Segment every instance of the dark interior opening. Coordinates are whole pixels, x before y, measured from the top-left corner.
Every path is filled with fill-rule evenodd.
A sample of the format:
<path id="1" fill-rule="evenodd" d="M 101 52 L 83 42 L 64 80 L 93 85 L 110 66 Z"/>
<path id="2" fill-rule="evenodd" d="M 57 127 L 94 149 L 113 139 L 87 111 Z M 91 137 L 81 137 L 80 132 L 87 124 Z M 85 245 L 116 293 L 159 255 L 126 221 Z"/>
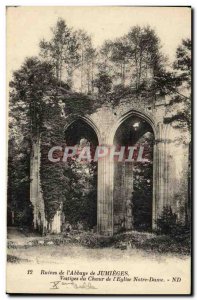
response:
<path id="1" fill-rule="evenodd" d="M 64 175 L 68 178 L 69 184 L 69 189 L 65 193 L 65 200 L 63 205 L 63 209 L 65 217 L 65 222 L 69 222 L 73 227 L 79 227 L 85 229 L 89 229 L 96 228 L 97 222 L 97 163 L 92 160 L 90 161 L 79 161 L 76 154 L 75 159 L 70 159 L 65 165 L 65 170 Z M 65 141 L 67 146 L 77 146 L 77 148 L 81 150 L 85 147 L 90 147 L 91 157 L 93 157 L 98 141 L 97 136 L 93 128 L 82 119 L 78 119 L 69 126 L 65 132 Z"/>
<path id="2" fill-rule="evenodd" d="M 115 226 L 117 227 L 117 231 L 121 229 L 130 229 L 146 231 L 152 229 L 152 209 L 153 187 L 153 150 L 154 136 L 152 128 L 148 122 L 137 116 L 131 116 L 122 123 L 117 130 L 114 140 L 114 144 L 117 146 L 138 146 L 144 146 L 144 157 L 149 160 L 146 162 L 137 161 L 131 162 L 115 162 L 114 175 L 114 206 Z M 134 156 L 135 158 L 138 152 L 134 151 Z"/>

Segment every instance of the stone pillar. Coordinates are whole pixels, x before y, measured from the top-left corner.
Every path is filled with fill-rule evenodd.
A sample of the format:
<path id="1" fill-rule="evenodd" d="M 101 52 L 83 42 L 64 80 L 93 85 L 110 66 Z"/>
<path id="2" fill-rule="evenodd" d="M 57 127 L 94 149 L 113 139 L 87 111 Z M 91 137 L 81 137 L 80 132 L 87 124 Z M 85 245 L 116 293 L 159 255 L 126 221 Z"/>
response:
<path id="1" fill-rule="evenodd" d="M 166 189 L 165 178 L 166 174 L 165 165 L 165 145 L 163 140 L 155 140 L 154 150 L 153 157 L 153 194 L 152 223 L 153 230 L 156 226 L 156 221 L 158 217 L 161 213 L 163 209 L 163 208 L 166 204 Z"/>
<path id="2" fill-rule="evenodd" d="M 98 160 L 98 178 L 97 211 L 97 230 L 99 234 L 108 236 L 112 236 L 113 234 L 113 160 L 110 160 L 110 159 L 109 155 L 105 157 Z"/>
<path id="3" fill-rule="evenodd" d="M 39 230 L 40 232 L 44 233 L 47 227 L 47 222 L 45 218 L 44 201 L 42 195 L 40 183 L 40 155 L 41 157 L 40 148 L 40 140 L 38 136 L 33 142 L 32 149 L 30 164 L 30 200 L 33 206 L 33 225 L 35 230 Z"/>
<path id="4" fill-rule="evenodd" d="M 125 226 L 126 230 L 131 230 L 133 227 L 133 217 L 132 204 L 133 182 L 133 164 L 130 162 L 126 162 L 125 165 L 124 183 L 125 197 Z"/>
<path id="5" fill-rule="evenodd" d="M 159 131 L 159 138 L 155 142 L 154 151 L 153 174 L 154 189 L 153 190 L 153 229 L 155 226 L 155 222 L 159 216 L 162 212 L 164 207 L 167 206 L 171 207 L 173 212 L 176 213 L 178 220 L 187 223 L 188 213 L 187 209 L 188 189 L 188 150 L 189 148 L 187 142 L 183 143 L 176 138 L 179 137 L 180 131 L 169 126 L 164 125 L 160 124 Z"/>
<path id="6" fill-rule="evenodd" d="M 178 221 L 184 224 L 188 222 L 188 205 L 189 205 L 188 201 L 189 197 L 188 192 L 188 176 L 189 168 L 188 164 L 189 152 L 189 146 L 186 144 L 175 144 L 174 142 L 170 142 L 168 148 L 168 157 L 167 180 L 167 186 L 168 188 L 166 192 L 167 199 L 167 203 L 172 209 L 174 213 L 176 213 Z"/>
<path id="7" fill-rule="evenodd" d="M 115 233 L 122 229 L 125 229 L 126 224 L 126 200 L 125 193 L 126 195 L 125 184 L 125 163 L 116 161 L 114 163 L 114 173 L 113 177 L 114 181 L 113 198 L 113 221 L 114 231 Z"/>
<path id="8" fill-rule="evenodd" d="M 62 212 L 60 208 L 59 211 L 58 209 L 51 223 L 51 233 L 55 233 L 57 234 L 61 232 L 61 218 Z"/>

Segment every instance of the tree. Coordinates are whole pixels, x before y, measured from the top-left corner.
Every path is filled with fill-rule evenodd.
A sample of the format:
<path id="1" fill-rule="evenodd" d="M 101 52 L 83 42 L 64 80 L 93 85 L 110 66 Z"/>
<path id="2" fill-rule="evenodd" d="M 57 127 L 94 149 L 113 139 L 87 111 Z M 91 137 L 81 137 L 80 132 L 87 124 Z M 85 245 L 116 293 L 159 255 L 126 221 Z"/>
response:
<path id="1" fill-rule="evenodd" d="M 37 142 L 41 135 L 46 130 L 47 116 L 52 108 L 55 112 L 55 105 L 58 106 L 56 98 L 51 96 L 57 95 L 57 82 L 53 75 L 53 70 L 51 65 L 46 62 L 41 62 L 37 57 L 32 57 L 27 59 L 26 59 L 21 68 L 13 73 L 13 78 L 10 84 L 10 95 L 9 126 L 9 142 L 8 179 L 8 187 L 9 207 L 17 211 L 17 222 L 20 223 L 21 221 L 29 218 L 31 224 L 30 211 L 32 214 L 30 207 L 30 157 L 33 143 Z"/>
<path id="2" fill-rule="evenodd" d="M 13 79 L 10 83 L 10 116 L 15 125 L 10 124 L 14 131 L 17 125 L 20 127 L 22 132 L 25 137 L 29 137 L 31 139 L 38 134 L 42 126 L 43 122 L 43 116 L 45 103 L 44 98 L 51 88 L 52 90 L 56 85 L 56 81 L 53 76 L 52 67 L 49 63 L 45 62 L 41 62 L 38 58 L 34 57 L 30 58 L 26 59 L 24 63 L 21 68 L 13 73 Z"/>
<path id="3" fill-rule="evenodd" d="M 78 43 L 78 51 L 79 61 L 77 66 L 76 69 L 80 70 L 80 91 L 83 92 L 88 93 L 93 92 L 93 84 L 95 68 L 95 60 L 97 55 L 96 50 L 93 46 L 92 43 L 91 36 L 90 36 L 83 30 L 79 30 L 75 32 L 77 41 Z"/>
<path id="4" fill-rule="evenodd" d="M 97 79 L 95 79 L 94 84 L 94 86 L 98 88 L 98 92 L 100 96 L 105 96 L 111 91 L 112 85 L 112 80 L 110 76 L 105 72 L 101 72 L 97 75 Z"/>
<path id="5" fill-rule="evenodd" d="M 30 180 L 29 176 L 30 168 L 30 158 L 28 148 L 28 144 L 23 143 L 23 150 L 18 144 L 13 137 L 10 137 L 8 144 L 8 188 L 7 192 L 8 200 L 8 217 L 7 219 L 8 225 L 29 226 L 31 227 L 33 219 L 32 211 L 33 212 L 29 197 L 30 189 Z"/>
<path id="6" fill-rule="evenodd" d="M 177 48 L 176 53 L 176 59 L 174 63 L 174 69 L 177 70 L 178 74 L 177 73 L 177 78 L 179 78 L 182 83 L 185 82 L 187 83 L 187 88 L 190 89 L 191 89 L 191 82 L 192 68 L 191 51 L 192 47 L 191 40 L 189 39 L 184 39 L 183 41 L 182 39 L 182 44 Z"/>
<path id="7" fill-rule="evenodd" d="M 149 27 L 142 27 L 136 26 L 131 29 L 127 35 L 128 45 L 130 46 L 131 58 L 131 65 L 134 69 L 133 76 L 131 76 L 135 78 L 136 89 L 140 88 L 143 83 L 147 84 L 152 81 L 155 75 L 161 67 L 164 61 L 164 59 L 160 51 L 160 41 L 154 30 Z"/>
<path id="8" fill-rule="evenodd" d="M 80 91 L 90 93 L 94 89 L 92 84 L 94 77 L 94 63 L 96 56 L 96 50 L 93 48 L 91 38 L 84 30 L 73 31 L 72 28 L 69 28 L 63 19 L 58 19 L 57 23 L 53 29 L 52 27 L 52 37 L 49 41 L 41 40 L 40 45 L 40 54 L 42 58 L 46 61 L 50 62 L 53 67 L 55 76 L 56 76 L 60 86 L 63 80 L 65 82 L 71 87 L 73 87 L 73 77 L 79 70 L 80 74 Z M 78 83 L 77 77 L 79 76 L 75 75 L 74 89 Z"/>
<path id="9" fill-rule="evenodd" d="M 154 76 L 158 75 L 164 64 L 165 60 L 163 56 L 160 52 L 160 41 L 156 34 L 154 30 L 149 27 L 143 27 L 135 26 L 124 36 L 114 41 L 106 41 L 101 49 L 100 53 L 101 59 L 101 64 L 99 61 L 99 70 L 107 72 L 113 79 L 113 83 L 123 84 L 121 85 L 125 87 L 125 82 L 130 85 L 135 86 L 136 91 L 142 88 L 152 86 Z"/>
<path id="10" fill-rule="evenodd" d="M 100 72 L 104 72 L 110 74 L 108 75 L 112 75 L 113 71 L 113 63 L 111 61 L 112 51 L 113 45 L 113 41 L 108 40 L 106 41 L 105 41 L 99 52 L 98 60 L 97 65 L 99 73 Z"/>
<path id="11" fill-rule="evenodd" d="M 168 76 L 165 75 L 165 85 L 167 88 L 168 93 L 172 94 L 172 98 L 170 102 L 165 120 L 168 123 L 170 123 L 177 127 L 184 129 L 185 128 L 191 130 L 191 76 L 192 72 L 191 49 L 191 39 L 186 39 L 181 42 L 183 43 L 177 48 L 176 55 L 176 59 L 173 65 L 173 72 L 167 74 Z"/>
<path id="12" fill-rule="evenodd" d="M 52 28 L 52 37 L 50 41 L 47 41 L 44 39 L 40 41 L 40 54 L 43 59 L 49 62 L 53 67 L 55 75 L 60 85 L 63 79 L 63 75 L 69 85 L 72 85 L 72 76 L 74 67 L 78 64 L 79 58 L 77 50 L 79 46 L 77 42 L 76 36 L 72 29 L 67 26 L 64 20 L 60 18 L 57 22 L 56 26 Z"/>
<path id="13" fill-rule="evenodd" d="M 173 212 L 171 207 L 169 206 L 165 206 L 161 214 L 158 218 L 156 222 L 158 232 L 161 234 L 168 234 L 168 235 L 173 233 L 174 229 L 176 229 L 177 221 L 177 215 L 174 213 Z"/>
<path id="14" fill-rule="evenodd" d="M 21 213 L 26 212 L 25 216 L 19 218 L 27 218 L 28 208 L 30 204 L 30 158 L 32 149 L 32 145 L 41 140 L 41 165 L 40 170 L 41 186 L 45 207 L 46 219 L 51 222 L 57 210 L 64 201 L 66 192 L 69 188 L 68 184 L 69 180 L 64 174 L 65 168 L 64 163 L 51 163 L 48 159 L 48 152 L 52 146 L 63 145 L 65 138 L 63 129 L 65 125 L 65 113 L 77 113 L 84 114 L 88 111 L 92 110 L 92 102 L 88 97 L 70 93 L 67 86 L 62 82 L 60 87 L 54 75 L 53 66 L 49 63 L 45 61 L 41 61 L 37 58 L 33 57 L 25 60 L 20 69 L 14 72 L 12 81 L 10 83 L 10 108 L 9 125 L 10 129 L 9 134 L 9 163 L 8 186 L 9 206 L 12 212 L 17 210 Z"/>
<path id="15" fill-rule="evenodd" d="M 118 39 L 113 43 L 111 57 L 112 62 L 114 62 L 118 68 L 118 72 L 116 72 L 116 76 L 117 74 L 120 78 L 122 86 L 126 85 L 125 84 L 126 74 L 126 67 L 128 64 L 131 57 L 131 54 L 129 44 L 128 46 L 127 41 L 125 37 Z"/>

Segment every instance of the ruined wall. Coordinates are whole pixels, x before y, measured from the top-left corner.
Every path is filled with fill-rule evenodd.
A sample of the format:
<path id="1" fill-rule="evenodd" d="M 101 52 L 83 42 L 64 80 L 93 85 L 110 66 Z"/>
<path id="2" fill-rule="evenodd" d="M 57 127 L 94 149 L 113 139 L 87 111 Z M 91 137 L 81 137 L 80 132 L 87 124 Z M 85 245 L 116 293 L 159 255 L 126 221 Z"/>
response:
<path id="1" fill-rule="evenodd" d="M 150 100 L 145 98 L 138 99 L 130 98 L 121 100 L 117 106 L 113 106 L 109 103 L 105 104 L 90 115 L 82 116 L 71 116 L 65 117 L 65 127 L 69 125 L 74 119 L 82 118 L 95 130 L 100 144 L 112 145 L 116 131 L 120 124 L 130 116 L 135 115 L 140 117 L 149 123 L 152 127 L 155 137 L 153 161 L 153 214 L 152 227 L 154 228 L 156 220 L 161 213 L 165 205 L 171 205 L 181 220 L 185 220 L 186 216 L 187 196 L 188 192 L 187 188 L 188 170 L 188 145 L 180 143 L 176 144 L 174 140 L 176 136 L 179 136 L 179 130 L 173 131 L 170 125 L 164 124 L 164 119 L 167 103 L 165 97 Z M 113 163 L 106 157 L 98 162 L 97 214 L 97 229 L 100 234 L 111 235 L 116 232 L 117 224 L 121 222 L 119 218 L 125 218 L 126 225 L 127 229 L 132 228 L 132 211 L 128 204 L 129 195 L 132 191 L 132 186 L 131 181 L 132 173 L 128 165 L 128 170 Z M 39 168 L 40 160 L 40 148 L 38 140 L 33 147 L 33 153 L 31 163 L 31 201 L 34 207 L 34 223 L 35 229 L 41 225 L 47 228 L 44 212 L 44 205 L 40 188 Z M 54 222 L 51 227 L 51 231 L 58 232 L 61 230 L 61 213 L 57 212 L 54 218 Z M 119 190 L 120 185 L 123 187 Z"/>

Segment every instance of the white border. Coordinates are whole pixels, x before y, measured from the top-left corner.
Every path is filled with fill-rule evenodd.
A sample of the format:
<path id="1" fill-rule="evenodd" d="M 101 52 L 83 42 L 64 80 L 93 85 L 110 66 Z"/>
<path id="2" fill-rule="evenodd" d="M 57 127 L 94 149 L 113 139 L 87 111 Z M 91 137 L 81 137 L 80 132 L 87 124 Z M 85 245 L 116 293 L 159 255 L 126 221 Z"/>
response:
<path id="1" fill-rule="evenodd" d="M 0 63 L 1 68 L 0 77 L 0 89 L 1 93 L 0 106 L 0 136 L 1 140 L 0 151 L 0 158 L 1 162 L 0 167 L 0 196 L 1 201 L 0 214 L 0 254 L 0 299 L 7 299 L 9 296 L 5 294 L 5 273 L 6 265 L 5 261 L 6 253 L 6 199 L 6 167 L 7 156 L 6 130 L 6 79 L 6 45 L 5 40 L 6 36 L 5 15 L 5 7 L 8 6 L 118 6 L 131 6 L 129 5 L 138 6 L 187 6 L 192 6 L 195 11 L 197 4 L 196 0 L 167 0 L 163 1 L 154 0 L 150 1 L 140 0 L 136 1 L 128 0 L 94 0 L 94 2 L 87 0 L 49 0 L 44 1 L 42 0 L 6 0 L 0 0 L 0 36 L 1 40 L 0 55 L 1 58 Z M 34 296 L 19 296 L 16 298 L 26 299 L 31 298 Z M 197 113 L 197 106 L 194 104 L 194 111 L 196 117 Z M 193 183 L 194 187 L 197 186 L 197 179 L 195 179 Z M 196 131 L 194 135 L 195 145 L 197 140 Z M 192 87 L 197 86 L 196 77 Z M 195 216 L 197 216 L 196 206 L 193 202 L 193 207 L 195 207 Z M 193 40 L 196 40 L 195 27 L 194 32 Z M 194 117 L 194 127 L 196 130 L 196 123 Z M 42 296 L 37 297 L 38 300 L 44 297 Z M 54 299 L 58 296 L 54 296 L 49 299 Z M 73 299 L 78 297 L 65 297 Z M 194 286 L 195 287 L 197 283 L 195 279 Z M 131 297 L 138 299 L 143 297 Z M 197 164 L 195 160 L 195 169 Z M 194 203 L 195 201 L 194 194 L 193 196 Z M 174 297 L 169 297 L 166 299 L 173 298 Z M 123 298 L 122 296 L 117 298 Z M 185 296 L 180 298 L 186 298 Z"/>

